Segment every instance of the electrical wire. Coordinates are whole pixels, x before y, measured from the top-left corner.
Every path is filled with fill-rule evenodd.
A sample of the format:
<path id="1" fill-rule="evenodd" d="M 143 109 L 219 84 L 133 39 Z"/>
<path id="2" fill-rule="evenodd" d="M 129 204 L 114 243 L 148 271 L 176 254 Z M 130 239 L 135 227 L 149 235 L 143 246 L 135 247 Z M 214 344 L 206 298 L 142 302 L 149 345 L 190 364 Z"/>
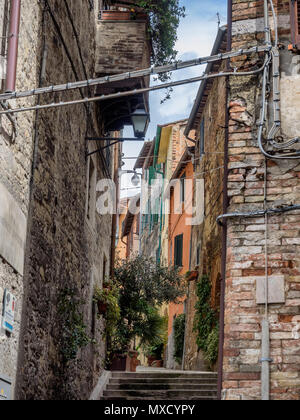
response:
<path id="1" fill-rule="evenodd" d="M 226 60 L 243 55 L 250 55 L 254 53 L 258 54 L 263 52 L 270 51 L 270 46 L 258 46 L 247 49 L 240 49 L 235 51 L 231 51 L 226 53 L 222 53 L 212 56 L 203 57 L 191 60 L 173 63 L 165 66 L 155 67 L 151 67 L 146 69 L 106 76 L 99 78 L 81 81 L 71 82 L 59 85 L 54 85 L 46 87 L 17 92 L 0 94 L 0 101 L 5 100 L 22 98 L 26 97 L 65 91 L 96 86 L 109 83 L 116 82 L 137 78 L 171 72 L 172 71 L 181 70 L 190 67 Z M 54 17 L 47 0 L 45 0 L 53 17 Z M 243 74 L 235 72 L 235 75 Z M 249 74 L 245 71 L 245 75 Z"/>
<path id="2" fill-rule="evenodd" d="M 266 215 L 264 214 L 272 215 L 284 213 L 291 211 L 300 210 L 300 205 L 293 205 L 289 206 L 285 206 L 276 208 L 270 208 L 266 210 L 256 210 L 249 212 L 240 212 L 224 214 L 217 217 L 217 220 L 218 224 L 223 225 L 223 221 L 224 219 L 233 218 L 238 218 L 242 217 L 246 218 L 259 217 L 263 217 Z"/>
<path id="3" fill-rule="evenodd" d="M 262 72 L 265 68 L 265 64 L 260 68 L 252 71 L 244 72 L 239 72 L 235 71 L 231 72 L 223 72 L 215 74 L 209 74 L 183 80 L 175 81 L 146 88 L 137 89 L 129 91 L 121 92 L 89 98 L 84 98 L 80 100 L 69 101 L 67 102 L 62 101 L 58 103 L 52 103 L 43 105 L 39 105 L 28 107 L 22 107 L 5 111 L 0 111 L 0 115 L 2 114 L 26 112 L 45 109 L 62 107 L 67 106 L 81 104 L 86 104 L 96 102 L 105 101 L 109 99 L 115 99 L 123 97 L 134 96 L 138 94 L 148 93 L 148 92 L 189 84 L 209 79 L 232 76 L 239 77 L 254 75 Z M 1 94 L 0 99 L 1 101 Z"/>
<path id="4" fill-rule="evenodd" d="M 278 33 L 277 16 L 275 12 L 274 5 L 272 0 L 267 0 L 266 4 L 270 4 L 271 6 L 273 16 L 275 32 L 275 39 L 272 50 L 269 55 L 269 60 L 264 70 L 263 74 L 262 97 L 262 102 L 260 120 L 258 132 L 258 144 L 261 151 L 266 158 L 271 159 L 300 159 L 300 151 L 291 153 L 278 154 L 274 155 L 265 150 L 262 142 L 263 132 L 266 123 L 268 106 L 267 99 L 267 90 L 268 78 L 270 71 L 270 64 L 272 61 L 273 91 L 273 102 L 274 122 L 267 136 L 267 142 L 271 144 L 276 149 L 285 149 L 290 147 L 294 144 L 300 142 L 300 138 L 298 137 L 292 139 L 285 142 L 278 143 L 275 139 L 276 135 L 281 128 L 280 111 L 279 106 L 280 100 L 280 96 L 279 73 L 280 69 L 278 43 Z M 269 34 L 266 34 L 266 42 L 268 45 L 270 32 L 270 28 L 266 28 L 265 31 L 269 30 Z M 265 14 L 266 14 L 265 18 L 268 22 L 268 7 L 266 7 Z"/>
<path id="5" fill-rule="evenodd" d="M 258 145 L 263 155 L 269 159 L 299 159 L 300 157 L 300 151 L 297 153 L 290 155 L 292 154 L 273 155 L 266 151 L 262 143 L 263 131 L 266 122 L 267 116 L 267 98 L 266 94 L 267 88 L 267 82 L 268 78 L 269 66 L 266 66 L 264 70 L 263 76 L 262 95 L 262 102 L 260 118 L 258 133 Z"/>

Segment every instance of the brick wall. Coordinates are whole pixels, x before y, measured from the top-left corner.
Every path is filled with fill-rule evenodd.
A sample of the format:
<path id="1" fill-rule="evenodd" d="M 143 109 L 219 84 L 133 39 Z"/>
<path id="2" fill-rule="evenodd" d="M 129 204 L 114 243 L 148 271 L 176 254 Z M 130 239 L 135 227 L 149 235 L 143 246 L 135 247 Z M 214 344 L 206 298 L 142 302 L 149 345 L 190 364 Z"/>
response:
<path id="1" fill-rule="evenodd" d="M 261 399 L 261 342 L 262 320 L 264 316 L 264 305 L 257 305 L 256 294 L 259 280 L 265 279 L 265 218 L 241 218 L 228 220 L 228 234 L 225 313 L 225 329 L 223 393 L 224 399 Z M 299 211 L 268 217 L 268 271 L 270 289 L 278 276 L 283 279 L 283 290 L 285 303 L 270 304 L 268 312 L 270 327 L 271 365 L 271 399 L 300 400 L 300 335 L 300 282 Z M 250 211 L 264 208 L 264 199 L 265 159 L 257 147 L 257 134 L 256 123 L 259 115 L 260 93 L 260 80 L 257 76 L 239 79 L 231 79 L 229 138 L 229 175 L 228 186 L 230 201 L 229 212 L 238 211 Z M 290 204 L 299 204 L 299 178 L 300 164 L 299 160 L 288 161 L 269 160 L 267 164 L 267 206 L 272 207 Z M 264 36 L 260 31 L 263 2 L 233 1 L 233 49 L 262 42 Z M 289 22 L 289 1 L 278 2 L 280 40 L 285 48 L 281 53 L 281 88 L 284 96 L 284 69 L 289 68 L 289 72 L 297 77 L 297 71 L 293 64 L 294 57 L 286 49 L 290 39 Z M 256 57 L 234 61 L 234 66 L 248 68 L 255 63 Z M 289 116 L 286 108 L 282 106 L 283 127 Z M 293 91 L 289 90 L 289 99 L 296 101 Z M 289 134 L 287 129 L 283 134 L 288 138 Z"/>

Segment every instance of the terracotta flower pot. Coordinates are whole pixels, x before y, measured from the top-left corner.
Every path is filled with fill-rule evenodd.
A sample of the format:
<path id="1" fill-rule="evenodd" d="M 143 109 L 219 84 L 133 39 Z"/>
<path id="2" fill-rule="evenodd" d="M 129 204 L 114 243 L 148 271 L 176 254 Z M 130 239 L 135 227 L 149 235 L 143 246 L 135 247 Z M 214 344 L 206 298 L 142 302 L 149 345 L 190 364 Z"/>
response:
<path id="1" fill-rule="evenodd" d="M 148 356 L 147 360 L 148 362 L 148 366 L 151 367 L 152 367 L 152 366 L 156 359 L 154 356 Z"/>
<path id="2" fill-rule="evenodd" d="M 126 366 L 126 371 L 132 372 L 136 372 L 136 368 L 140 365 L 140 361 L 138 359 L 139 353 L 135 351 L 130 351 L 127 357 Z"/>
<path id="3" fill-rule="evenodd" d="M 190 281 L 194 281 L 198 279 L 199 272 L 197 271 L 193 271 L 191 272 L 190 272 L 188 277 L 187 280 Z"/>
<path id="4" fill-rule="evenodd" d="M 127 356 L 115 354 L 112 359 L 110 370 L 113 371 L 126 371 L 126 366 Z"/>
<path id="5" fill-rule="evenodd" d="M 152 363 L 152 367 L 161 368 L 163 367 L 163 360 L 155 360 L 153 364 Z"/>
<path id="6" fill-rule="evenodd" d="M 156 356 L 148 356 L 148 366 L 151 367 L 155 367 L 159 368 L 163 367 L 163 360 L 158 360 L 154 357 Z"/>

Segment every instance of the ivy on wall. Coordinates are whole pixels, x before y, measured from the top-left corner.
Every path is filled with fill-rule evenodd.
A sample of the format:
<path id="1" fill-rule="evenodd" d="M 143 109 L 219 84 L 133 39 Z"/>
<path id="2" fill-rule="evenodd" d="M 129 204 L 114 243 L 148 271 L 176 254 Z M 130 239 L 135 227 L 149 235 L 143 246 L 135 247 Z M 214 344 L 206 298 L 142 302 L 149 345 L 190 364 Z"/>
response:
<path id="1" fill-rule="evenodd" d="M 185 326 L 186 318 L 185 314 L 180 314 L 182 315 L 177 316 L 174 322 L 174 338 L 175 346 L 174 357 L 177 363 L 180 364 L 182 363 L 183 354 L 184 350 Z"/>
<path id="2" fill-rule="evenodd" d="M 82 300 L 77 297 L 76 289 L 66 288 L 60 293 L 58 307 L 62 325 L 60 346 L 63 362 L 64 364 L 68 364 L 71 361 L 76 359 L 79 350 L 85 347 L 93 341 L 86 332 L 87 328 L 84 322 L 81 310 L 83 304 Z"/>
<path id="3" fill-rule="evenodd" d="M 208 276 L 202 276 L 197 286 L 197 302 L 195 306 L 196 313 L 194 323 L 194 330 L 197 334 L 197 342 L 199 349 L 203 351 L 205 358 L 212 367 L 218 359 L 218 352 L 219 330 L 217 318 L 217 313 L 211 306 L 211 283 Z"/>

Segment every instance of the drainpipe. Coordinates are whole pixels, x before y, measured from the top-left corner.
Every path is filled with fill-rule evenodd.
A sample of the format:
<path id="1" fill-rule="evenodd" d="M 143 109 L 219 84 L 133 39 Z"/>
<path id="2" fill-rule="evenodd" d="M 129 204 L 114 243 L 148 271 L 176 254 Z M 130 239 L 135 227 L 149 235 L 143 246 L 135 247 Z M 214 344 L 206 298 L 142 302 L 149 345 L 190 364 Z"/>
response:
<path id="1" fill-rule="evenodd" d="M 264 317 L 262 321 L 261 354 L 262 354 L 261 361 L 261 400 L 270 400 L 270 364 L 272 360 L 270 358 L 270 328 L 268 316 L 268 301 L 269 297 L 268 288 L 268 215 L 266 212 L 265 217 L 265 312 Z M 264 11 L 265 33 L 265 43 L 271 45 L 271 34 L 269 18 L 269 0 L 264 0 Z M 265 160 L 265 174 L 264 197 L 264 205 L 266 211 L 267 209 L 267 160 Z M 274 91 L 274 96 L 276 93 Z"/>
<path id="2" fill-rule="evenodd" d="M 20 21 L 21 7 L 21 0 L 11 0 L 11 8 L 10 19 L 9 34 L 8 49 L 7 66 L 6 81 L 5 92 L 8 93 L 15 92 L 16 78 L 17 64 L 18 54 L 19 32 Z"/>
<path id="3" fill-rule="evenodd" d="M 227 241 L 227 224 L 224 222 L 222 234 L 222 251 L 221 274 L 221 285 L 220 308 L 220 323 L 219 346 L 218 375 L 218 399 L 221 400 L 222 396 L 223 370 L 224 342 L 225 312 L 225 300 L 226 278 Z M 224 152 L 224 166 L 223 189 L 223 210 L 227 211 L 229 202 L 228 199 L 228 152 L 229 130 L 229 112 L 228 105 L 230 84 L 229 86 L 229 76 L 226 79 L 226 100 L 225 125 L 226 129 L 225 133 Z M 232 45 L 232 0 L 228 0 L 228 14 L 227 37 L 227 51 L 231 51 Z M 227 67 L 229 70 L 230 64 L 228 60 Z"/>

